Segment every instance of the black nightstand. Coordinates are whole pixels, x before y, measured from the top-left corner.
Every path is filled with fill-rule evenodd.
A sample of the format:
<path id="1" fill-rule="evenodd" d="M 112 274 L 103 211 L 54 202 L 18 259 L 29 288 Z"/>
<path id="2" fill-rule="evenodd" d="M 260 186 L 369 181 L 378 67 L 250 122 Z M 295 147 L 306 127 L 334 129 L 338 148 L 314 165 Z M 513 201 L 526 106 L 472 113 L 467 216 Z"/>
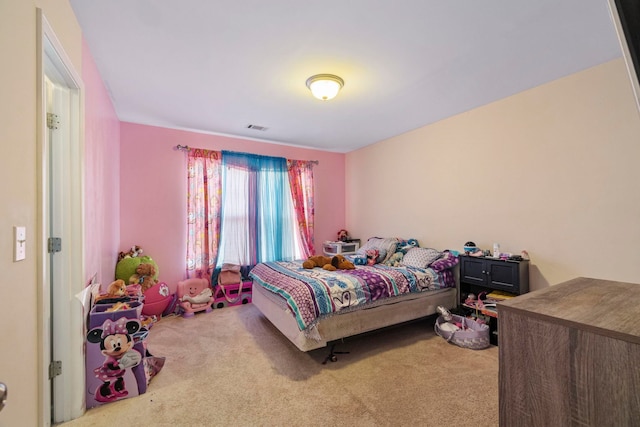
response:
<path id="1" fill-rule="evenodd" d="M 493 291 L 500 291 L 506 293 L 506 296 L 515 296 L 529 292 L 529 261 L 504 260 L 488 257 L 476 257 L 465 255 L 460 255 L 460 302 L 461 310 L 468 314 L 474 313 L 488 322 L 491 330 L 491 343 L 497 346 L 498 342 L 497 320 L 498 314 L 496 307 L 486 307 L 480 308 L 465 304 L 468 294 L 473 293 L 477 296 L 483 293 L 489 294 Z"/>

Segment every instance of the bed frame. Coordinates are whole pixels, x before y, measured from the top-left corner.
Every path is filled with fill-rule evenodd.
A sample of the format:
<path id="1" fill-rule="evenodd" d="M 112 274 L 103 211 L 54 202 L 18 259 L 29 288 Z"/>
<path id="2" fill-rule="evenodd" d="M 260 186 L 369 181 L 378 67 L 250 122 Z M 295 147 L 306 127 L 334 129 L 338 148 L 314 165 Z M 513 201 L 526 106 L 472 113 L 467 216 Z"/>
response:
<path id="1" fill-rule="evenodd" d="M 294 317 L 287 307 L 283 298 L 254 283 L 252 294 L 252 302 L 273 325 L 299 349 L 304 352 L 324 347 L 330 342 L 336 340 L 435 314 L 439 305 L 451 309 L 457 307 L 458 301 L 459 283 L 456 278 L 456 288 L 449 288 L 433 291 L 407 294 L 389 299 L 382 300 L 358 310 L 345 312 L 327 317 L 322 319 L 307 331 L 300 331 Z"/>

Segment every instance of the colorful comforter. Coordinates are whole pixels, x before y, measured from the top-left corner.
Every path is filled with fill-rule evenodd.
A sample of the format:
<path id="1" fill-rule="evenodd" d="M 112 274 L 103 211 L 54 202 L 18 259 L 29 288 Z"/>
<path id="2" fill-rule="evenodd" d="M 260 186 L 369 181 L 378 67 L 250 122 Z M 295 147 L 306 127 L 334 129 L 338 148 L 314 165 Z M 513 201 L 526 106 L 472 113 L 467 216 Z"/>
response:
<path id="1" fill-rule="evenodd" d="M 331 315 L 340 311 L 357 309 L 380 300 L 413 292 L 420 292 L 451 287 L 455 287 L 455 281 L 451 267 L 457 263 L 457 258 L 453 258 L 440 269 L 429 268 L 425 269 L 410 267 L 394 267 L 378 264 L 371 266 L 356 266 L 356 270 L 340 270 L 332 272 L 320 268 L 306 269 L 302 268 L 302 261 L 261 263 L 254 267 L 250 273 L 254 286 L 259 285 L 283 298 L 294 316 L 301 331 L 313 326 L 321 317 Z"/>

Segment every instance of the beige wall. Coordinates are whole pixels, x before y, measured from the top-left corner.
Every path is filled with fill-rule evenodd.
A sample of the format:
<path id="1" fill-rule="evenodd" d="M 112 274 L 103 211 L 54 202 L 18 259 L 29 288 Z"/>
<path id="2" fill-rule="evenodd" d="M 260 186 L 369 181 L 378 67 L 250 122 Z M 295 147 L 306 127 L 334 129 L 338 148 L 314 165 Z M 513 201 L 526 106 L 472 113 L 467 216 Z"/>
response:
<path id="1" fill-rule="evenodd" d="M 77 70 L 81 71 L 81 32 L 71 8 L 67 0 L 53 1 L 0 0 L 0 55 L 3 59 L 0 69 L 0 79 L 3 83 L 0 107 L 0 143 L 3 151 L 0 157 L 0 216 L 0 298 L 2 305 L 0 312 L 0 380 L 8 385 L 10 392 L 9 404 L 0 414 L 0 426 L 35 426 L 40 424 L 38 420 L 38 368 L 37 364 L 38 326 L 37 318 L 38 294 L 35 235 L 38 216 L 37 208 L 36 153 L 36 8 L 41 7 Z M 27 257 L 25 261 L 13 262 L 13 225 L 23 225 L 27 227 Z"/>
<path id="2" fill-rule="evenodd" d="M 490 249 L 495 241 L 500 243 L 502 251 L 517 253 L 526 248 L 532 258 L 531 287 L 537 289 L 579 276 L 593 277 L 640 283 L 640 266 L 637 246 L 640 241 L 640 181 L 637 164 L 640 159 L 640 116 L 636 109 L 623 60 L 619 59 L 544 85 L 354 152 L 347 155 L 347 227 L 354 235 L 364 238 L 374 235 L 415 237 L 425 246 L 461 250 L 464 243 L 471 240 L 484 249 Z"/>

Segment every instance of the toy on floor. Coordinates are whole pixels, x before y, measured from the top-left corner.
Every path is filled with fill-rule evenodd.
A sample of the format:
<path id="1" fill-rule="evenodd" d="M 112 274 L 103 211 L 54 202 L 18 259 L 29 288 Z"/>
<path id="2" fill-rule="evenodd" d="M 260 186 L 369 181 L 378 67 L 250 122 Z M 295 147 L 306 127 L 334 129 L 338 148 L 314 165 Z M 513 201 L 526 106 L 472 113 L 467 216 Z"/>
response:
<path id="1" fill-rule="evenodd" d="M 211 288 L 206 288 L 196 295 L 192 297 L 192 296 L 187 294 L 182 297 L 181 301 L 185 302 L 186 300 L 192 304 L 203 304 L 209 301 L 213 294 Z"/>
<path id="2" fill-rule="evenodd" d="M 179 306 L 183 312 L 183 317 L 188 318 L 193 317 L 196 312 L 204 311 L 208 313 L 212 311 L 212 306 L 214 299 L 211 288 L 207 279 L 201 278 L 191 278 L 179 282 L 176 293 Z"/>
<path id="3" fill-rule="evenodd" d="M 217 309 L 222 308 L 251 303 L 252 301 L 252 281 L 242 281 L 241 283 L 221 286 L 219 285 L 215 288 L 214 295 L 214 301 L 213 308 Z"/>
<path id="4" fill-rule="evenodd" d="M 134 344 L 132 335 L 140 329 L 139 321 L 122 317 L 116 321 L 106 320 L 101 327 L 91 329 L 86 336 L 89 343 L 100 344 L 101 353 L 105 356 L 103 364 L 94 369 L 95 376 L 102 381 L 102 385 L 95 390 L 95 400 L 99 402 L 110 402 L 128 395 L 124 379 L 125 370 L 138 365 L 142 360 L 142 356 L 137 350 L 133 349 Z"/>
<path id="5" fill-rule="evenodd" d="M 149 316 L 154 316 L 161 317 L 164 312 L 168 307 L 173 297 L 170 292 L 169 286 L 164 282 L 159 282 L 144 292 L 144 304 L 142 310 L 142 314 Z"/>

